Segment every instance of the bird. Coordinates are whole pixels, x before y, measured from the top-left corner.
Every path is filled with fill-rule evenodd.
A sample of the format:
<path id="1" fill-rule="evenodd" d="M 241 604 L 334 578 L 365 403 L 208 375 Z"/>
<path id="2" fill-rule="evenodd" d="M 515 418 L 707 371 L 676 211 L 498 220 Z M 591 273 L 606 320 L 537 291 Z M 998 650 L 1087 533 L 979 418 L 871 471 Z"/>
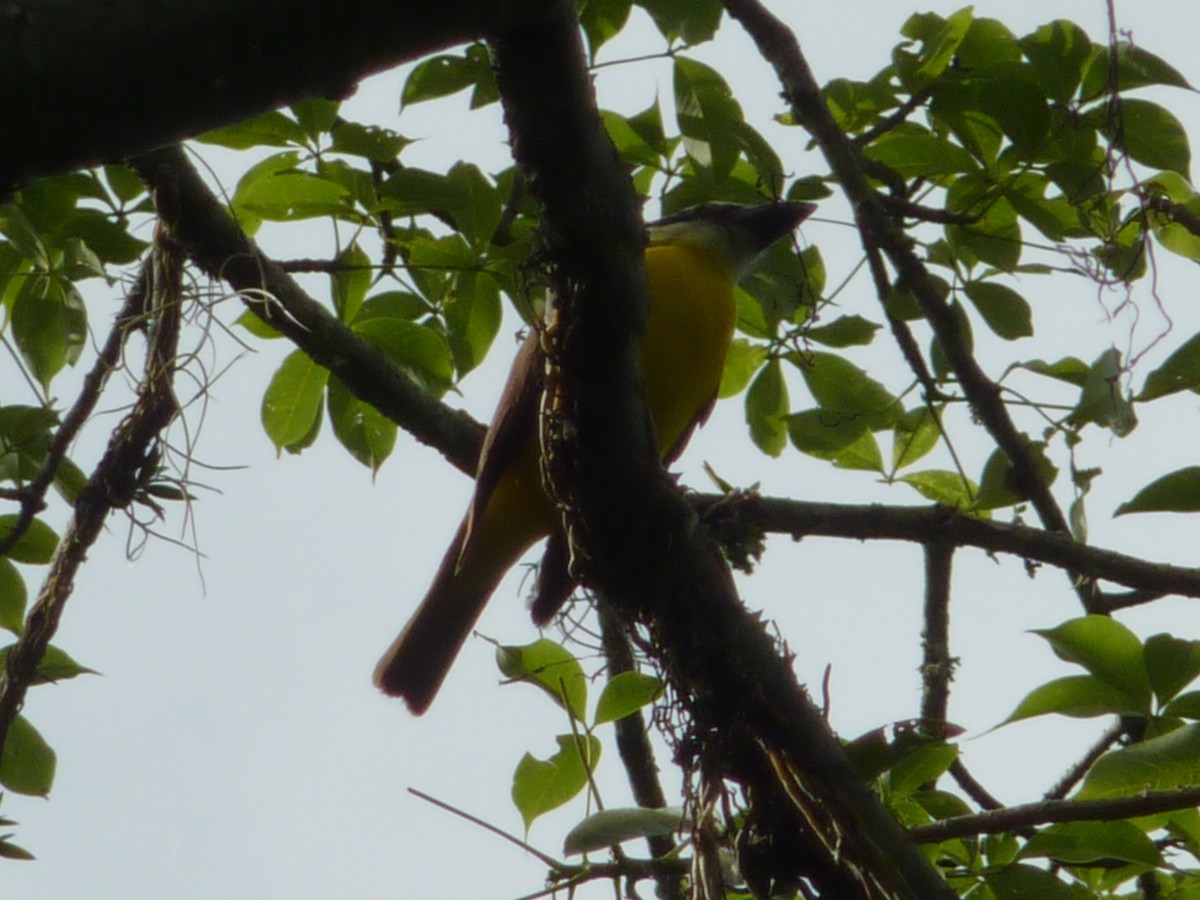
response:
<path id="1" fill-rule="evenodd" d="M 539 540 L 550 537 L 531 611 L 535 624 L 546 625 L 576 586 L 567 571 L 567 550 L 560 519 L 541 483 L 537 418 L 543 375 L 541 350 L 536 329 L 520 347 L 482 446 L 473 498 L 423 600 L 376 666 L 373 683 L 386 695 L 402 698 L 415 716 L 428 710 L 481 612 L 506 572 Z M 695 427 L 703 423 L 714 405 L 736 319 L 735 287 L 741 274 L 760 253 L 791 232 L 816 209 L 815 204 L 797 201 L 755 205 L 705 202 L 648 224 L 644 261 L 649 299 L 645 329 L 639 342 L 644 394 L 664 461 L 670 463 L 679 455 Z"/>

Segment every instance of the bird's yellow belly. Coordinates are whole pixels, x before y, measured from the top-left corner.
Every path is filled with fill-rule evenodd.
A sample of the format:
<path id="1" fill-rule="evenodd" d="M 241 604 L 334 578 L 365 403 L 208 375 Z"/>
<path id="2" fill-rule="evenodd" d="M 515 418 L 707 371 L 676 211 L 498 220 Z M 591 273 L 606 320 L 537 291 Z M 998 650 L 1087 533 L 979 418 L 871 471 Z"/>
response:
<path id="1" fill-rule="evenodd" d="M 651 303 L 640 355 L 646 400 L 654 422 L 660 451 L 664 455 L 674 448 L 699 413 L 716 396 L 736 315 L 732 284 L 704 255 L 686 246 L 649 247 L 645 258 Z M 471 567 L 483 571 L 493 566 L 509 566 L 530 546 L 557 526 L 557 517 L 541 485 L 536 435 L 529 435 L 490 497 L 483 515 L 475 522 L 470 541 L 472 556 L 485 564 Z"/>

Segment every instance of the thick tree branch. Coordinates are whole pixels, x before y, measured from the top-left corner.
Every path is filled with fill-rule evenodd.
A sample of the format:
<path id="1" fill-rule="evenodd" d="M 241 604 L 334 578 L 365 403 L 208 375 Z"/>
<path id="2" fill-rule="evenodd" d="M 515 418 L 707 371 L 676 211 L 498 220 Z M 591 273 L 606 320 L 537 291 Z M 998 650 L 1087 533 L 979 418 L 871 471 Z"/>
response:
<path id="1" fill-rule="evenodd" d="M 869 184 L 863 170 L 861 158 L 852 142 L 836 123 L 793 33 L 757 0 L 723 0 L 729 13 L 745 27 L 766 60 L 774 67 L 796 119 L 809 130 L 820 147 L 852 205 L 866 251 L 882 250 L 898 275 L 898 283 L 913 294 L 941 346 L 974 413 L 1008 458 L 1015 482 L 1026 495 L 1047 529 L 1070 535 L 1066 518 L 1038 471 L 1038 464 L 1024 436 L 1016 428 L 1001 397 L 999 387 L 981 368 L 960 331 L 957 317 L 942 297 L 925 265 L 912 250 L 911 243 Z M 1093 585 L 1085 579 L 1073 579 L 1084 608 L 1093 612 Z"/>
<path id="2" fill-rule="evenodd" d="M 5 5 L 0 26 L 0 177 L 0 198 L 21 181 L 127 157 L 310 96 L 346 97 L 362 78 L 430 52 L 479 38 L 523 16 L 536 15 L 541 0 L 462 0 L 453 4 L 431 0 L 347 0 L 336 4 L 317 0 L 208 0 L 196 3 L 163 3 L 158 0 L 16 0 Z"/>
<path id="3" fill-rule="evenodd" d="M 641 230 L 630 183 L 599 121 L 583 60 L 574 4 L 563 0 L 535 26 L 507 33 L 492 43 L 498 79 L 516 155 L 541 206 L 558 301 L 544 341 L 550 359 L 544 428 L 549 478 L 564 508 L 567 529 L 584 560 L 582 575 L 616 603 L 625 618 L 648 620 L 666 668 L 706 749 L 699 768 L 710 783 L 728 778 L 742 785 L 751 802 L 743 834 L 758 854 L 743 854 L 743 874 L 780 886 L 808 877 L 830 896 L 935 898 L 954 895 L 862 783 L 763 626 L 741 604 L 723 560 L 695 523 L 694 514 L 661 468 L 640 389 L 636 349 L 646 305 Z"/>
<path id="4" fill-rule="evenodd" d="M 133 158 L 132 165 L 152 190 L 169 186 L 178 198 L 177 218 L 169 223 L 188 255 L 205 273 L 228 282 L 252 311 L 291 340 L 299 348 L 338 377 L 354 395 L 372 405 L 423 442 L 435 447 L 457 468 L 473 476 L 484 429 L 466 413 L 454 411 L 422 389 L 375 348 L 368 345 L 315 300 L 250 240 L 204 183 L 179 147 L 168 147 Z"/>

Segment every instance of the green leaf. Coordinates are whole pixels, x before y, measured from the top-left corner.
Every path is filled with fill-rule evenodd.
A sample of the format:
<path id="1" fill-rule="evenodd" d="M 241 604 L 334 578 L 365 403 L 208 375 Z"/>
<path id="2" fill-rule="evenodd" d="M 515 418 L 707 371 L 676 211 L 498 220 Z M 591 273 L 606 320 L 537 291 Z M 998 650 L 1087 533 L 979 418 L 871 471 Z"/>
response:
<path id="1" fill-rule="evenodd" d="M 18 715 L 10 725 L 0 758 L 0 784 L 17 794 L 47 797 L 52 786 L 56 767 L 56 754 L 39 733 L 24 716 Z"/>
<path id="2" fill-rule="evenodd" d="M 27 600 L 27 592 L 24 582 L 14 564 L 8 558 L 0 558 L 0 627 L 16 635 L 20 635 L 24 629 L 24 617 Z"/>
<path id="3" fill-rule="evenodd" d="M 885 783 L 892 797 L 896 798 L 909 796 L 926 784 L 934 782 L 949 768 L 958 756 L 958 748 L 955 744 L 937 743 L 918 748 L 906 754 L 888 770 Z"/>
<path id="4" fill-rule="evenodd" d="M 242 122 L 212 130 L 196 137 L 196 141 L 241 150 L 264 146 L 284 147 L 304 144 L 306 136 L 303 128 L 292 118 L 277 110 L 273 110 L 253 117 Z"/>
<path id="5" fill-rule="evenodd" d="M 87 333 L 86 310 L 81 296 L 72 284 L 52 276 L 37 275 L 27 278 L 14 303 L 11 312 L 11 327 L 19 351 L 40 383 L 47 389 L 53 379 L 64 366 L 77 361 L 86 341 Z"/>
<path id="6" fill-rule="evenodd" d="M 655 167 L 662 167 L 664 162 L 662 145 L 650 143 L 643 135 L 636 130 L 630 120 L 618 113 L 606 110 L 602 112 L 602 118 L 609 136 L 621 156 L 627 163 Z"/>
<path id="7" fill-rule="evenodd" d="M 1166 704 L 1200 675 L 1200 641 L 1186 640 L 1163 632 L 1152 636 L 1145 641 L 1143 653 L 1149 678 L 1159 705 Z"/>
<path id="8" fill-rule="evenodd" d="M 1008 63 L 989 70 L 979 89 L 978 100 L 980 109 L 998 123 L 1018 154 L 1026 160 L 1034 159 L 1043 148 L 1050 131 L 1051 115 L 1045 92 L 1038 82 L 1034 68 L 1022 63 Z"/>
<path id="9" fill-rule="evenodd" d="M 1091 675 L 1073 675 L 1053 680 L 1037 687 L 1024 697 L 1014 710 L 1001 724 L 1005 725 L 1030 718 L 1050 714 L 1058 714 L 1075 718 L 1091 718 L 1110 714 L 1123 715 L 1136 715 L 1143 712 L 1136 701 L 1124 692 Z"/>
<path id="10" fill-rule="evenodd" d="M 580 23 L 588 42 L 590 59 L 593 63 L 600 48 L 623 29 L 628 19 L 632 5 L 632 0 L 584 0 L 580 12 Z"/>
<path id="11" fill-rule="evenodd" d="M 291 109 L 297 120 L 308 136 L 314 140 L 332 129 L 337 119 L 340 107 L 338 101 L 319 96 L 311 96 L 297 101 L 291 105 Z"/>
<path id="12" fill-rule="evenodd" d="M 977 217 L 967 225 L 950 224 L 945 227 L 946 237 L 955 253 L 969 266 L 975 261 L 986 263 L 1004 271 L 1013 271 L 1019 263 L 1022 250 L 1021 230 L 1016 212 L 1009 201 L 992 190 L 985 180 L 978 176 L 968 175 L 955 180 L 947 191 L 945 206 L 947 213 Z"/>
<path id="13" fill-rule="evenodd" d="M 1117 516 L 1133 513 L 1156 512 L 1179 512 L 1183 513 L 1200 512 L 1200 466 L 1189 466 L 1164 475 L 1144 487 L 1130 500 L 1119 505 L 1113 515 Z"/>
<path id="14" fill-rule="evenodd" d="M 597 703 L 593 724 L 598 725 L 624 718 L 639 709 L 655 701 L 663 692 L 663 684 L 660 679 L 637 672 L 627 671 L 618 674 L 608 680 Z"/>
<path id="15" fill-rule="evenodd" d="M 327 402 L 328 413 L 336 438 L 359 462 L 376 472 L 393 451 L 397 435 L 397 425 L 382 415 L 374 407 L 351 394 L 337 377 L 333 376 L 328 381 Z"/>
<path id="16" fill-rule="evenodd" d="M 530 644 L 519 646 L 497 646 L 496 655 L 497 666 L 506 678 L 525 681 L 543 690 L 560 706 L 567 710 L 576 721 L 585 721 L 587 701 L 587 680 L 577 659 L 558 643 L 542 638 Z"/>
<path id="17" fill-rule="evenodd" d="M 0 858 L 23 861 L 31 861 L 35 859 L 34 855 L 23 848 L 11 842 L 9 839 L 12 835 L 0 835 Z"/>
<path id="18" fill-rule="evenodd" d="M 1065 864 L 1088 864 L 1113 859 L 1155 867 L 1163 864 L 1162 854 L 1144 831 L 1128 821 L 1098 821 L 1094 822 L 1073 822 L 1050 825 L 1038 831 L 1020 851 L 1019 858 L 1024 859 L 1043 857 Z"/>
<path id="19" fill-rule="evenodd" d="M 1166 718 L 1200 719 L 1200 691 L 1191 691 L 1180 694 L 1170 701 L 1161 711 L 1161 717 Z"/>
<path id="20" fill-rule="evenodd" d="M 1158 367 L 1147 376 L 1142 389 L 1137 396 L 1138 401 L 1149 401 L 1184 390 L 1194 390 L 1200 387 L 1200 333 L 1196 333 L 1178 348 Z"/>
<path id="21" fill-rule="evenodd" d="M 356 317 L 356 322 L 361 322 L 373 318 L 394 318 L 404 320 L 414 320 L 432 313 L 434 309 L 424 298 L 407 291 L 385 291 L 367 298 Z"/>
<path id="22" fill-rule="evenodd" d="M 969 152 L 961 147 L 922 129 L 914 130 L 903 127 L 887 131 L 863 148 L 866 156 L 889 167 L 904 179 L 924 178 L 975 171 L 979 167 Z"/>
<path id="23" fill-rule="evenodd" d="M 460 377 L 475 368 L 484 359 L 500 327 L 502 315 L 502 307 L 499 289 L 494 279 L 486 273 L 467 271 L 458 274 L 451 293 L 444 304 L 444 309 L 449 345 L 453 355 L 455 367 Z"/>
<path id="24" fill-rule="evenodd" d="M 146 194 L 147 190 L 140 178 L 129 166 L 121 164 L 110 164 L 103 167 L 104 177 L 112 192 L 122 204 L 128 204 Z"/>
<path id="25" fill-rule="evenodd" d="M 93 670 L 80 664 L 64 651 L 55 646 L 51 645 L 46 650 L 38 664 L 35 677 L 31 684 L 40 684 L 55 683 L 71 679 L 86 674 L 100 674 Z"/>
<path id="26" fill-rule="evenodd" d="M 964 287 L 964 291 L 992 331 L 1004 340 L 1012 340 L 1033 335 L 1032 312 L 1029 303 L 1016 291 L 1004 285 L 989 281 L 970 281 Z"/>
<path id="27" fill-rule="evenodd" d="M 475 43 L 466 48 L 462 55 L 441 55 L 432 57 L 417 64 L 406 81 L 401 93 L 401 109 L 410 104 L 448 96 L 470 87 L 474 88 L 470 105 L 473 110 L 494 101 L 498 96 L 494 78 L 490 55 L 483 44 Z"/>
<path id="28" fill-rule="evenodd" d="M 1152 790 L 1167 790 L 1200 783 L 1200 723 L 1193 723 L 1137 744 L 1105 754 L 1093 765 L 1076 797 L 1080 799 L 1133 795 Z"/>
<path id="29" fill-rule="evenodd" d="M 1041 26 L 1037 30 L 1021 39 L 1020 44 L 1050 98 L 1058 103 L 1065 104 L 1072 98 L 1081 82 L 1085 66 L 1092 52 L 1092 44 L 1086 33 L 1074 22 L 1059 19 Z"/>
<path id="30" fill-rule="evenodd" d="M 1001 22 L 995 19 L 985 17 L 973 19 L 956 53 L 957 63 L 974 73 L 990 75 L 993 68 L 1008 63 L 1018 62 L 1023 54 L 1014 34 Z"/>
<path id="31" fill-rule="evenodd" d="M 564 840 L 564 855 L 576 855 L 606 848 L 634 839 L 669 835 L 679 833 L 687 827 L 688 821 L 680 808 L 665 808 L 655 809 L 635 807 L 604 810 L 594 813 L 572 828 Z"/>
<path id="32" fill-rule="evenodd" d="M 432 393 L 439 395 L 450 386 L 453 373 L 453 363 L 450 348 L 445 337 L 434 329 L 408 321 L 389 318 L 372 318 L 357 320 L 351 328 L 354 332 L 386 354 L 392 362 L 400 367 Z"/>
<path id="33" fill-rule="evenodd" d="M 271 379 L 262 401 L 261 416 L 264 429 L 278 451 L 296 444 L 308 435 L 319 418 L 329 371 L 314 362 L 303 351 L 296 350 L 289 355 Z"/>
<path id="34" fill-rule="evenodd" d="M 746 419 L 752 440 L 764 453 L 777 458 L 786 446 L 788 437 L 787 418 L 789 411 L 789 397 L 781 366 L 778 360 L 770 360 L 760 371 L 753 381 L 746 395 L 745 408 Z"/>
<path id="35" fill-rule="evenodd" d="M 1056 655 L 1065 660 L 1082 666 L 1090 673 L 1133 699 L 1143 714 L 1149 714 L 1152 689 L 1143 653 L 1143 645 L 1136 635 L 1125 626 L 1108 616 L 1090 615 L 1067 621 L 1052 629 L 1033 631 L 1050 643 Z"/>
<path id="36" fill-rule="evenodd" d="M 862 369 L 840 356 L 822 352 L 811 352 L 805 359 L 801 371 L 809 390 L 822 410 L 840 416 L 860 418 L 872 431 L 893 426 L 903 412 L 898 400 L 879 382 L 869 377 Z"/>
<path id="37" fill-rule="evenodd" d="M 60 539 L 53 529 L 39 518 L 34 518 L 25 531 L 6 555 L 8 559 L 20 563 L 42 565 L 50 562 Z M 0 515 L 0 540 L 6 540 L 17 524 L 18 514 Z"/>
<path id="38" fill-rule="evenodd" d="M 64 651 L 53 645 L 47 648 L 37 666 L 31 685 L 42 685 L 71 679 L 84 674 L 98 674 L 95 670 L 82 666 Z M 8 656 L 12 649 L 13 645 L 0 648 L 0 666 L 6 664 Z"/>
<path id="39" fill-rule="evenodd" d="M 1191 89 L 1190 84 L 1180 72 L 1153 53 L 1129 42 L 1121 41 L 1117 48 L 1118 90 L 1122 92 L 1150 85 L 1161 85 Z M 1110 89 L 1111 51 L 1106 47 L 1098 47 L 1086 67 L 1081 95 L 1085 99 L 1092 99 Z"/>
<path id="40" fill-rule="evenodd" d="M 876 323 L 857 315 L 842 316 L 827 324 L 809 328 L 804 335 L 810 340 L 830 347 L 841 348 L 852 346 L 869 345 L 873 340 L 876 332 L 881 326 Z"/>
<path id="41" fill-rule="evenodd" d="M 751 342 L 743 338 L 735 338 L 731 343 L 727 353 L 721 382 L 718 393 L 720 399 L 731 397 L 745 390 L 754 374 L 760 369 L 767 357 L 767 349 L 764 345 Z"/>
<path id="42" fill-rule="evenodd" d="M 1101 130 L 1133 159 L 1150 167 L 1177 172 L 1186 178 L 1190 178 L 1190 148 L 1186 130 L 1180 121 L 1167 109 L 1150 101 L 1123 98 L 1120 107 L 1121 114 L 1119 132 L 1106 118 L 1099 123 Z"/>
<path id="43" fill-rule="evenodd" d="M 349 193 L 345 187 L 335 182 L 307 172 L 292 171 L 288 172 L 266 173 L 248 182 L 244 178 L 239 184 L 233 199 L 234 211 L 247 213 L 258 219 L 274 221 L 294 221 L 344 212 L 346 208 L 345 199 Z"/>
<path id="44" fill-rule="evenodd" d="M 719 0 L 637 0 L 637 4 L 648 12 L 660 32 L 670 43 L 681 42 L 686 45 L 695 45 L 712 39 L 721 21 L 723 8 Z"/>
<path id="45" fill-rule="evenodd" d="M 926 406 L 920 406 L 906 412 L 897 420 L 893 431 L 892 468 L 894 472 L 913 464 L 927 454 L 934 448 L 941 437 L 937 416 Z"/>
<path id="46" fill-rule="evenodd" d="M 392 163 L 412 141 L 393 131 L 384 127 L 353 122 L 340 122 L 333 127 L 331 134 L 333 140 L 332 149 L 337 152 L 360 157 L 379 163 Z"/>
<path id="47" fill-rule="evenodd" d="M 1109 348 L 1100 355 L 1092 365 L 1078 402 L 1070 417 L 1076 423 L 1094 423 L 1110 429 L 1116 437 L 1125 437 L 1137 426 L 1137 418 L 1131 401 L 1119 382 L 1123 371 L 1120 351 L 1115 348 Z"/>
<path id="48" fill-rule="evenodd" d="M 911 39 L 920 41 L 922 45 L 921 51 L 916 60 L 917 65 L 906 80 L 908 85 L 921 86 L 941 76 L 950 64 L 967 34 L 973 19 L 973 8 L 968 6 L 959 10 L 945 19 L 932 12 L 915 14 L 909 17 L 901 28 L 901 34 Z"/>
<path id="49" fill-rule="evenodd" d="M 686 152 L 698 166 L 712 170 L 715 180 L 722 181 L 731 173 L 741 148 L 737 135 L 743 120 L 742 111 L 726 81 L 715 69 L 694 60 L 677 55 L 674 67 L 674 89 L 678 123 Z"/>
<path id="50" fill-rule="evenodd" d="M 957 472 L 945 470 L 924 470 L 899 477 L 897 480 L 913 487 L 925 498 L 942 505 L 962 509 L 972 506 L 978 491 L 977 486 Z"/>
<path id="51" fill-rule="evenodd" d="M 985 875 L 986 884 L 991 890 L 994 900 L 1067 900 L 1079 900 L 1071 888 L 1055 875 L 1043 869 L 1025 865 L 1010 865 Z"/>
<path id="52" fill-rule="evenodd" d="M 357 243 L 353 243 L 336 257 L 335 263 L 338 268 L 331 276 L 332 297 L 339 320 L 346 324 L 354 320 L 364 300 L 372 279 L 373 272 L 370 259 Z"/>
<path id="53" fill-rule="evenodd" d="M 591 736 L 577 738 L 572 734 L 557 736 L 559 751 L 547 760 L 539 760 L 527 753 L 518 764 L 513 776 L 512 799 L 520 813 L 527 831 L 536 818 L 570 801 L 586 786 L 589 772 L 598 762 L 601 751 L 601 741 Z"/>
<path id="54" fill-rule="evenodd" d="M 1081 388 L 1085 386 L 1092 371 L 1092 367 L 1088 366 L 1084 361 L 1075 357 L 1064 357 L 1050 364 L 1039 359 L 1016 364 L 1020 367 L 1041 375 L 1071 384 Z"/>
<path id="55" fill-rule="evenodd" d="M 821 409 L 811 409 L 787 417 L 788 435 L 796 448 L 809 455 L 832 462 L 836 467 L 856 470 L 883 471 L 882 457 L 874 436 L 863 419 Z"/>
<path id="56" fill-rule="evenodd" d="M 502 201 L 500 190 L 473 164 L 459 162 L 452 166 L 447 175 L 448 185 L 455 195 L 453 211 L 455 223 L 462 234 L 473 244 L 489 244 L 498 226 L 502 212 Z"/>
<path id="57" fill-rule="evenodd" d="M 454 285 L 454 277 L 460 272 L 478 268 L 478 260 L 475 253 L 461 234 L 453 234 L 438 238 L 416 237 L 408 243 L 408 257 L 409 273 L 423 295 L 433 302 L 439 302 L 450 293 Z"/>
<path id="58" fill-rule="evenodd" d="M 246 309 L 236 318 L 235 323 L 246 329 L 250 334 L 261 339 L 277 339 L 284 335 L 264 321 L 252 310 Z"/>

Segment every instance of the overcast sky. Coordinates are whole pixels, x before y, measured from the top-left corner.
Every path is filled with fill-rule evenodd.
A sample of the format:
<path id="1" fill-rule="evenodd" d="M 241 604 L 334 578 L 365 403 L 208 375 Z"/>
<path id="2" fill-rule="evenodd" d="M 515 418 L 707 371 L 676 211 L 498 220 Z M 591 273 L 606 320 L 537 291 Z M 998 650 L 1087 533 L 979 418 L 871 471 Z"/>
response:
<path id="1" fill-rule="evenodd" d="M 514 897 L 538 889 L 544 867 L 513 847 L 406 794 L 413 785 L 520 835 L 522 823 L 507 798 L 512 770 L 524 752 L 547 757 L 565 725 L 538 693 L 526 686 L 500 686 L 488 642 L 471 641 L 430 714 L 417 720 L 369 686 L 373 663 L 423 593 L 467 503 L 472 485 L 432 452 L 401 436 L 395 453 L 374 480 L 326 434 L 303 456 L 278 459 L 257 421 L 262 390 L 288 348 L 258 344 L 215 383 L 195 452 L 202 464 L 241 469 L 194 470 L 194 479 L 210 486 L 193 509 L 201 558 L 156 541 L 133 563 L 126 558 L 126 524 L 115 517 L 81 576 L 56 643 L 102 675 L 33 690 L 25 712 L 59 752 L 58 779 L 49 801 L 6 796 L 2 814 L 20 821 L 15 840 L 40 857 L 36 863 L 0 865 L 0 895 L 28 900 L 250 897 Z M 774 540 L 760 574 L 741 583 L 748 604 L 767 610 L 797 654 L 797 676 L 814 686 L 832 664 L 832 718 L 843 736 L 917 713 L 921 579 L 919 548 L 812 540 Z M 1018 561 L 960 552 L 956 562 L 955 653 L 963 657 L 950 716 L 967 729 L 964 759 L 1007 802 L 1035 799 L 1098 729 L 1049 719 L 986 734 L 1034 684 L 1072 672 L 1025 629 L 1051 626 L 1079 612 L 1065 579 L 1049 569 L 1031 582 Z M 1193 408 L 1185 420 L 1149 417 L 1129 440 L 1108 443 L 1094 435 L 1087 451 L 1114 476 L 1097 484 L 1092 533 L 1095 543 L 1193 565 L 1192 519 L 1136 517 L 1111 522 L 1102 512 L 1157 474 L 1193 462 L 1200 437 Z M 791 453 L 772 462 L 752 447 L 737 399 L 724 404 L 689 449 L 682 467 L 687 483 L 707 490 L 700 464 L 708 460 L 730 482 L 806 499 L 917 502 L 914 495 Z M 497 107 L 468 115 L 464 98 L 396 113 L 403 72 L 391 72 L 363 86 L 346 113 L 424 139 L 405 153 L 404 162 L 438 169 L 465 155 L 491 172 L 508 165 Z M 771 4 L 794 25 L 819 80 L 868 77 L 883 66 L 911 7 L 889 0 Z M 1019 351 L 1027 357 L 1075 354 L 1087 358 L 1130 341 L 1129 317 L 1106 321 L 1104 297 L 1028 281 L 1037 325 L 1050 336 Z M 735 26 L 726 26 L 716 46 L 696 49 L 730 79 L 749 117 L 773 137 L 779 85 Z M 1120 6 L 1121 25 L 1199 84 L 1192 28 L 1182 28 L 1180 3 L 1152 0 Z M 1054 17 L 1074 19 L 1102 42 L 1107 29 L 1101 0 L 977 2 L 976 14 L 997 16 L 1019 35 Z M 835 284 L 857 262 L 844 208 L 834 202 L 803 228 L 804 240 L 821 246 Z M 649 104 L 664 66 L 604 68 L 596 78 L 602 105 L 631 112 Z M 509 316 L 490 361 L 462 384 L 462 403 L 480 419 L 488 418 L 513 351 L 516 319 Z M 519 599 L 519 571 L 500 588 L 479 629 L 506 643 L 525 643 L 536 636 Z M 1200 638 L 1200 616 L 1189 603 L 1170 601 L 1123 619 L 1145 634 L 1164 629 Z M 581 800 L 535 824 L 529 840 L 551 854 L 585 807 Z M 328 243 L 289 232 L 264 244 L 280 256 L 328 255 Z M 798 174 L 825 169 L 796 131 L 786 137 L 785 166 Z M 860 277 L 841 298 L 845 311 L 878 318 L 867 280 Z M 1197 141 L 1200 109 L 1193 94 L 1161 94 Z M 613 754 L 601 764 L 608 805 L 629 803 Z M 644 28 L 641 38 L 605 50 L 609 60 L 658 48 Z M 1194 294 L 1195 269 L 1171 261 L 1168 272 L 1181 293 Z M 202 148 L 231 189 L 239 170 L 227 156 Z M 98 331 L 117 301 L 100 295 L 90 311 Z M 1134 343 L 1155 332 L 1154 311 L 1148 303 Z M 1197 329 L 1187 310 L 1172 310 L 1182 335 Z M 233 356 L 232 343 L 217 334 L 221 365 Z M 102 445 L 103 433 L 93 429 L 80 458 Z M 165 532 L 178 537 L 181 511 L 172 508 Z M 226 323 L 239 312 L 231 300 L 216 307 Z M 959 4 L 931 1 L 920 6 L 949 14 Z M 1033 740 L 1054 749 L 1038 758 L 1028 752 Z M 584 896 L 612 896 L 599 886 Z"/>

